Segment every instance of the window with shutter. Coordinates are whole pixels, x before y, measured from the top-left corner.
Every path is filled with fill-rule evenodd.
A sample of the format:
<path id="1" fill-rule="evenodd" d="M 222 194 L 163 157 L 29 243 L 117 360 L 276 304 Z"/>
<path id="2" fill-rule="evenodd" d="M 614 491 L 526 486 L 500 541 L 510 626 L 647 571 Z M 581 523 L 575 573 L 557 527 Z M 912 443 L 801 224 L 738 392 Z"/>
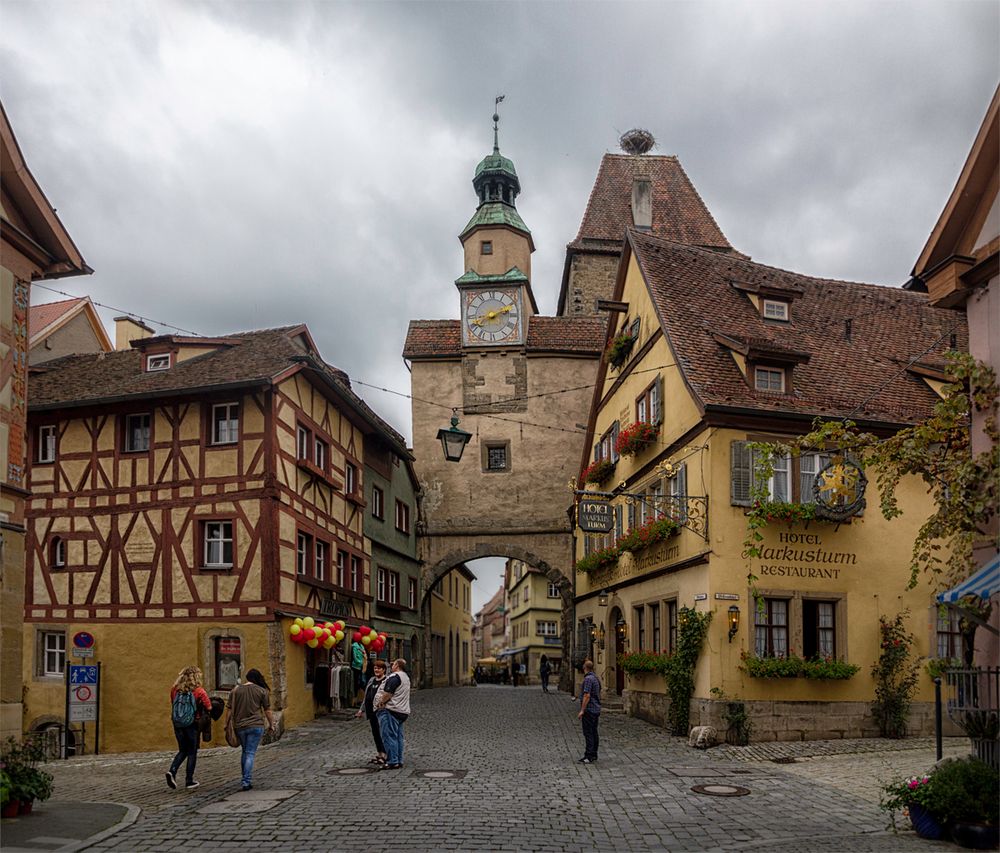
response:
<path id="1" fill-rule="evenodd" d="M 658 427 L 663 421 L 663 377 L 658 375 L 651 388 L 650 394 L 651 398 L 651 423 Z"/>
<path id="2" fill-rule="evenodd" d="M 636 508 L 635 504 L 628 504 L 628 530 L 634 529 L 636 525 Z"/>
<path id="3" fill-rule="evenodd" d="M 611 462 L 617 462 L 620 457 L 616 448 L 620 430 L 620 422 L 617 420 L 612 423 L 610 437 L 610 446 Z"/>
<path id="4" fill-rule="evenodd" d="M 619 504 L 614 507 L 615 515 L 615 540 L 616 542 L 623 537 L 623 517 L 622 506 Z"/>
<path id="5" fill-rule="evenodd" d="M 674 476 L 669 479 L 670 515 L 676 522 L 683 523 L 687 520 L 687 490 L 686 463 L 678 467 Z"/>
<path id="6" fill-rule="evenodd" d="M 731 505 L 750 506 L 751 502 L 751 487 L 752 483 L 751 452 L 746 441 L 732 441 L 731 446 Z"/>

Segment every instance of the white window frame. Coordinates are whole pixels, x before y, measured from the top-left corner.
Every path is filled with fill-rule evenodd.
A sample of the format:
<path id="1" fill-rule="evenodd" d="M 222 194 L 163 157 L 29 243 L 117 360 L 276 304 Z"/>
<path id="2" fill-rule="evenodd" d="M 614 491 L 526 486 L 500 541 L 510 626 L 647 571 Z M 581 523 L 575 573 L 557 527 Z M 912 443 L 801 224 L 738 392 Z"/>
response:
<path id="1" fill-rule="evenodd" d="M 354 591 L 360 591 L 363 574 L 363 569 L 360 557 L 356 555 L 352 554 L 350 558 L 350 589 Z"/>
<path id="2" fill-rule="evenodd" d="M 754 371 L 754 384 L 755 390 L 777 393 L 785 393 L 785 370 L 778 368 L 766 366 L 755 366 Z M 778 378 L 778 387 L 772 387 L 774 377 Z"/>
<path id="3" fill-rule="evenodd" d="M 386 597 L 388 574 L 388 570 L 383 567 L 378 567 L 377 572 L 377 599 L 383 602 L 387 601 Z"/>
<path id="4" fill-rule="evenodd" d="M 378 485 L 373 485 L 372 494 L 372 507 L 371 512 L 373 517 L 379 520 L 384 520 L 385 505 L 384 496 L 384 492 Z"/>
<path id="5" fill-rule="evenodd" d="M 399 598 L 399 572 L 388 571 L 388 597 L 389 603 L 398 604 Z"/>
<path id="6" fill-rule="evenodd" d="M 65 677 L 66 655 L 66 633 L 62 631 L 41 631 L 40 636 L 40 663 L 39 672 L 42 677 L 55 678 L 61 678 Z"/>
<path id="7" fill-rule="evenodd" d="M 301 460 L 309 461 L 311 458 L 310 453 L 312 442 L 312 432 L 308 428 L 301 424 L 297 424 L 296 432 L 297 458 Z"/>
<path id="8" fill-rule="evenodd" d="M 764 298 L 762 302 L 762 315 L 765 319 L 783 321 L 788 321 L 790 316 L 789 303 L 783 301 Z"/>
<path id="9" fill-rule="evenodd" d="M 239 438 L 239 403 L 234 403 L 213 404 L 211 412 L 212 424 L 211 428 L 212 432 L 212 445 L 225 445 L 237 443 Z"/>
<path id="10" fill-rule="evenodd" d="M 396 514 L 395 525 L 397 530 L 406 534 L 410 534 L 410 508 L 408 504 L 398 499 L 396 501 Z"/>
<path id="11" fill-rule="evenodd" d="M 326 566 L 328 550 L 328 546 L 326 542 L 317 538 L 314 543 L 314 575 L 317 580 L 322 581 L 326 581 Z"/>
<path id="12" fill-rule="evenodd" d="M 554 620 L 539 620 L 536 624 L 536 635 L 546 637 L 558 637 L 558 623 Z"/>
<path id="13" fill-rule="evenodd" d="M 557 599 L 561 597 L 561 593 L 558 585 L 552 582 L 548 582 L 547 598 L 555 598 Z"/>
<path id="14" fill-rule="evenodd" d="M 41 425 L 38 430 L 38 446 L 37 461 L 40 463 L 50 463 L 55 462 L 57 451 L 57 427 L 54 425 Z"/>
<path id="15" fill-rule="evenodd" d="M 347 555 L 345 551 L 338 549 L 336 556 L 336 572 L 337 572 L 335 581 L 336 585 L 343 588 L 345 586 L 346 576 Z"/>
<path id="16" fill-rule="evenodd" d="M 148 354 L 146 360 L 146 372 L 155 372 L 167 370 L 171 367 L 172 359 L 170 353 Z"/>
<path id="17" fill-rule="evenodd" d="M 318 436 L 314 436 L 313 440 L 314 454 L 313 462 L 319 468 L 325 471 L 328 453 L 328 444 L 325 440 Z"/>
<path id="18" fill-rule="evenodd" d="M 61 536 L 54 536 L 50 544 L 51 564 L 51 568 L 57 569 L 66 567 L 66 542 Z"/>
<path id="19" fill-rule="evenodd" d="M 124 435 L 124 451 L 131 453 L 149 452 L 151 445 L 152 417 L 150 413 L 134 413 L 125 416 Z M 144 418 L 147 420 L 144 434 L 145 440 L 145 447 L 133 446 L 133 429 L 132 425 L 133 421 Z"/>
<path id="20" fill-rule="evenodd" d="M 233 531 L 233 522 L 226 520 L 210 520 L 203 523 L 203 566 L 207 568 L 231 568 L 233 564 L 232 558 L 234 550 Z M 213 546 L 218 547 L 221 560 L 216 562 L 210 559 Z M 229 544 L 231 558 L 229 562 L 225 562 L 226 543 Z M 224 535 L 228 524 L 228 536 Z"/>
<path id="21" fill-rule="evenodd" d="M 350 462 L 345 462 L 345 492 L 349 495 L 353 495 L 357 491 L 358 485 L 358 471 L 357 466 Z"/>
<path id="22" fill-rule="evenodd" d="M 298 531 L 296 543 L 296 574 L 301 577 L 308 575 L 308 568 L 312 550 L 311 545 L 311 541 L 312 537 L 308 534 Z"/>
<path id="23" fill-rule="evenodd" d="M 408 578 L 408 604 L 411 609 L 415 610 L 417 606 L 417 590 L 418 588 L 416 579 L 412 578 Z"/>

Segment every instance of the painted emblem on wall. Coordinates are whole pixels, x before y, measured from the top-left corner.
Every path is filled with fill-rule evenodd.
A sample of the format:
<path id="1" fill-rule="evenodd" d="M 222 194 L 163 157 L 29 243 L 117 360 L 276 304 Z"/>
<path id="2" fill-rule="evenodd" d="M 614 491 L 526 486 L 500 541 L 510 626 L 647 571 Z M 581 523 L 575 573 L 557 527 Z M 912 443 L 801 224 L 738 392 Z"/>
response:
<path id="1" fill-rule="evenodd" d="M 867 480 L 861 468 L 854 462 L 841 458 L 835 458 L 818 472 L 813 483 L 813 497 L 818 515 L 836 521 L 843 521 L 859 513 L 865 508 L 866 502 L 864 497 L 867 484 Z"/>

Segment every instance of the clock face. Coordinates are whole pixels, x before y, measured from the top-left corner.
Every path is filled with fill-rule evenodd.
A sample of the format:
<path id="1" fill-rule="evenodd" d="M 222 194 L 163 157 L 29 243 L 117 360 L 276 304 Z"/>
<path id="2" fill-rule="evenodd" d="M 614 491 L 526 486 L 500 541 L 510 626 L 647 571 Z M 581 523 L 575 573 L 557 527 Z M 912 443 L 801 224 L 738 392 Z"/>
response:
<path id="1" fill-rule="evenodd" d="M 466 293 L 463 320 L 466 342 L 472 344 L 489 344 L 518 341 L 522 338 L 518 295 L 516 291 L 502 290 L 487 290 Z"/>

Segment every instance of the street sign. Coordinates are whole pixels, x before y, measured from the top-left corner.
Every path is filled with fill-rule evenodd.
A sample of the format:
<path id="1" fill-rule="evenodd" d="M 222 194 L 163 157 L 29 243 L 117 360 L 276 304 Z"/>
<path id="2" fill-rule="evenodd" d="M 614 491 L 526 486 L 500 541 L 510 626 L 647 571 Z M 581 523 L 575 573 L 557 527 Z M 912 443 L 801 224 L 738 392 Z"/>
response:
<path id="1" fill-rule="evenodd" d="M 99 677 L 99 667 L 95 665 L 71 665 L 69 674 L 68 699 L 68 722 L 75 722 L 96 721 L 98 717 Z"/>
<path id="2" fill-rule="evenodd" d="M 578 507 L 578 525 L 581 531 L 588 533 L 608 533 L 614 525 L 614 513 L 611 505 L 608 501 L 590 500 L 580 500 Z"/>
<path id="3" fill-rule="evenodd" d="M 95 648 L 74 648 L 72 651 L 72 656 L 79 658 L 92 658 L 95 654 Z"/>
<path id="4" fill-rule="evenodd" d="M 93 635 L 85 631 L 80 631 L 73 635 L 73 644 L 76 649 L 92 649 L 95 643 L 95 639 Z"/>

